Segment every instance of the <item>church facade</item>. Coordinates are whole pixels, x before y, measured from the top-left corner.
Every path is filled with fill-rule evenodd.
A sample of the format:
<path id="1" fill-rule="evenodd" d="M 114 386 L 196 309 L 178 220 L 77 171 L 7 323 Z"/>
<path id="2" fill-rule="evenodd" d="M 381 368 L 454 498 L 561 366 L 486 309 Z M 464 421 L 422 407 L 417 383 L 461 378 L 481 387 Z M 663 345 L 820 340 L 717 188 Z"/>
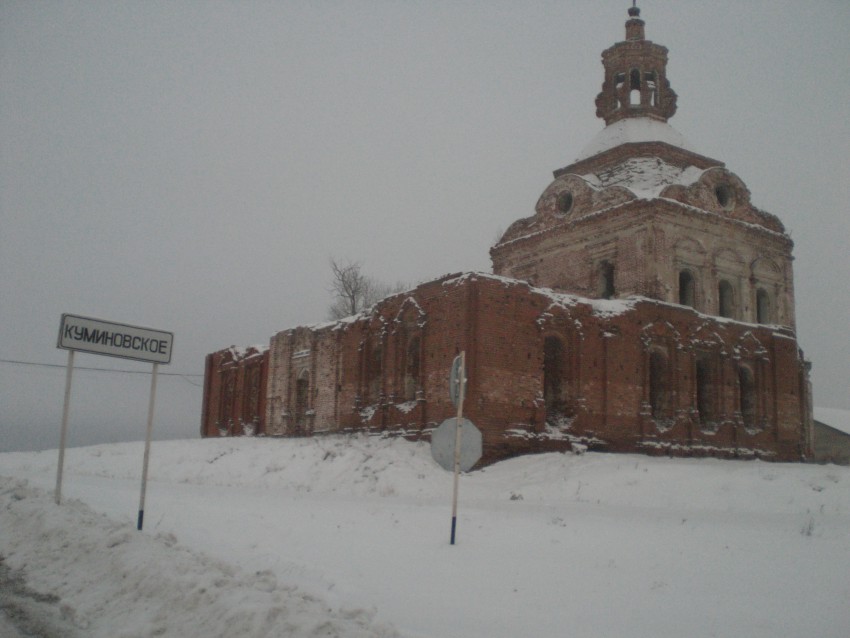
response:
<path id="1" fill-rule="evenodd" d="M 493 273 L 458 273 L 387 298 L 363 313 L 337 322 L 285 330 L 272 337 L 268 348 L 226 349 L 206 356 L 202 436 L 244 435 L 299 436 L 363 430 L 421 438 L 456 411 L 448 396 L 448 378 L 454 356 L 464 350 L 469 378 L 464 413 L 484 434 L 484 463 L 523 453 L 584 447 L 601 450 L 800 461 L 811 456 L 812 412 L 808 365 L 796 341 L 791 240 L 778 218 L 753 206 L 745 183 L 721 162 L 696 153 L 668 121 L 676 112 L 676 97 L 666 76 L 667 48 L 645 39 L 645 24 L 633 6 L 626 24 L 626 39 L 603 52 L 604 82 L 596 100 L 597 114 L 607 124 L 571 164 L 554 172 L 554 180 L 539 198 L 533 215 L 513 223 L 491 250 Z"/>

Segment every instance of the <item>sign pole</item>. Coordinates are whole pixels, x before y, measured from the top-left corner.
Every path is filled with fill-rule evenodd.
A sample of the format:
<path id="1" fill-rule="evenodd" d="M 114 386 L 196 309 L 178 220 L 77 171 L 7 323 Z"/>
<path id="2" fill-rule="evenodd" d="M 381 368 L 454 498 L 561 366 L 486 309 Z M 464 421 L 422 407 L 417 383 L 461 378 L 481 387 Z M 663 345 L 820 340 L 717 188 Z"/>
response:
<path id="1" fill-rule="evenodd" d="M 63 412 L 60 434 L 60 443 L 55 495 L 55 502 L 58 506 L 61 501 L 61 494 L 64 458 L 66 443 L 67 426 L 69 414 L 70 398 L 74 357 L 74 350 L 69 350 L 67 362 L 66 377 Z"/>
<path id="2" fill-rule="evenodd" d="M 459 384 L 458 395 L 457 427 L 456 431 L 454 455 L 453 499 L 452 508 L 451 538 L 450 542 L 451 546 L 455 544 L 455 538 L 457 515 L 457 508 L 459 485 L 460 464 L 461 454 L 462 428 L 463 419 L 462 417 L 466 378 L 465 375 L 465 350 L 460 353 L 460 362 L 457 383 Z"/>
<path id="3" fill-rule="evenodd" d="M 141 490 L 137 524 L 137 529 L 141 531 L 143 526 L 144 511 L 149 458 L 153 424 L 153 417 L 155 401 L 158 363 L 154 362 L 152 368 L 152 375 L 147 424 L 145 447 L 144 451 Z"/>

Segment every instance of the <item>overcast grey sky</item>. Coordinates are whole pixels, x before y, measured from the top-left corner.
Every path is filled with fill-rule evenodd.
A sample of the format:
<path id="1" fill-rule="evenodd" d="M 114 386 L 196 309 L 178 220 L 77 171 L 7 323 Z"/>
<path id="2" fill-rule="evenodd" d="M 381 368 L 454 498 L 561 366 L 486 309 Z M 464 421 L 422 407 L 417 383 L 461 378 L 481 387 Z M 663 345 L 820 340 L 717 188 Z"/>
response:
<path id="1" fill-rule="evenodd" d="M 66 353 L 55 348 L 61 313 L 70 312 L 174 332 L 174 359 L 161 373 L 202 374 L 204 354 L 231 345 L 267 344 L 274 331 L 324 320 L 328 304 L 329 256 L 358 260 L 374 277 L 415 283 L 460 270 L 490 270 L 488 247 L 513 220 L 530 215 L 553 170 L 569 164 L 604 123 L 595 118 L 594 100 L 603 80 L 600 51 L 623 38 L 629 0 L 226 2 L 18 2 L 4 0 L 0 13 L 0 359 L 53 364 L 52 368 L 0 362 L 0 450 L 58 447 Z M 850 199 L 850 80 L 850 4 L 844 0 L 642 0 L 648 38 L 670 48 L 668 75 L 680 108 L 671 122 L 700 153 L 723 161 L 749 186 L 754 204 L 780 217 L 794 238 L 798 337 L 812 365 L 816 405 L 850 409 L 850 275 L 848 203 Z M 77 366 L 129 369 L 135 373 L 76 372 L 71 408 L 70 445 L 144 438 L 150 365 L 80 354 Z M 158 437 L 197 436 L 200 418 L 200 377 L 162 376 L 159 384 L 155 430 Z"/>

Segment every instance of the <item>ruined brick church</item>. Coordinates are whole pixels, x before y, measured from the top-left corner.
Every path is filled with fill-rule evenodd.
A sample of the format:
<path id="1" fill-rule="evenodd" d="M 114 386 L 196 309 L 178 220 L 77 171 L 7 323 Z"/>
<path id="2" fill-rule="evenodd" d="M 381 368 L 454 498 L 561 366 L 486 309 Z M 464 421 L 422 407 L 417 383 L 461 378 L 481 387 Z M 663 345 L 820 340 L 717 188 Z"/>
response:
<path id="1" fill-rule="evenodd" d="M 533 215 L 514 222 L 490 251 L 494 272 L 452 274 L 385 299 L 360 314 L 333 323 L 283 330 L 272 337 L 268 348 L 227 348 L 206 357 L 201 435 L 306 436 L 338 432 L 369 431 L 421 438 L 456 411 L 448 395 L 448 377 L 454 356 L 465 350 L 468 382 L 464 414 L 484 433 L 484 463 L 519 454 L 582 446 L 600 450 L 799 461 L 811 455 L 812 411 L 808 365 L 796 341 L 791 240 L 779 218 L 752 205 L 746 184 L 719 161 L 696 153 L 667 120 L 675 114 L 677 98 L 666 76 L 667 48 L 647 40 L 639 9 L 631 7 L 624 40 L 603 51 L 604 79 L 595 112 L 606 124 L 571 164 L 554 172 L 555 179 L 540 196 Z"/>

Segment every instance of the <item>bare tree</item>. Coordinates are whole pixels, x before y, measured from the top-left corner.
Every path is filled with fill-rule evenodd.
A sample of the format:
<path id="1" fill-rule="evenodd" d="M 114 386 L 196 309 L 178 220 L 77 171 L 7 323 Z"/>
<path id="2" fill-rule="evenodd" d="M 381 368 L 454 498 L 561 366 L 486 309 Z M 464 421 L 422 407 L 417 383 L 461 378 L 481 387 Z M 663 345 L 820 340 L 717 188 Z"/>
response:
<path id="1" fill-rule="evenodd" d="M 498 245 L 501 241 L 505 233 L 505 228 L 500 226 L 497 229 L 493 238 L 493 245 Z"/>
<path id="2" fill-rule="evenodd" d="M 394 285 L 386 284 L 363 274 L 359 262 L 349 262 L 341 263 L 332 258 L 330 262 L 333 277 L 329 291 L 333 295 L 334 300 L 329 308 L 328 315 L 330 319 L 335 320 L 350 316 L 370 307 L 383 298 L 397 292 L 404 290 L 407 286 L 403 282 L 398 282 Z"/>

